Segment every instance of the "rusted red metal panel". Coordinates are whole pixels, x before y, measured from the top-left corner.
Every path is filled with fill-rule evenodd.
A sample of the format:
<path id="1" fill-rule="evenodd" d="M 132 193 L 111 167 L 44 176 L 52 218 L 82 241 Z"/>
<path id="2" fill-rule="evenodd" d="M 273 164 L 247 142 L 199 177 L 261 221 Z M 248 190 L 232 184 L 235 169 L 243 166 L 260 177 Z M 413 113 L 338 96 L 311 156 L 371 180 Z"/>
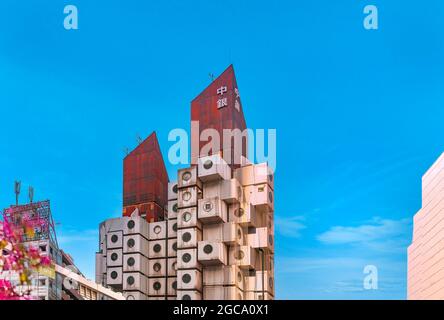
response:
<path id="1" fill-rule="evenodd" d="M 137 208 L 140 216 L 144 216 L 147 221 L 150 222 L 163 221 L 165 217 L 165 209 L 154 202 L 149 202 L 145 203 L 136 205 L 130 205 L 123 208 L 123 216 L 131 216 L 134 212 Z"/>
<path id="2" fill-rule="evenodd" d="M 149 203 L 154 203 L 163 209 L 167 203 L 167 198 L 168 176 L 155 131 L 150 136 L 125 157 L 123 170 L 124 174 L 123 181 L 123 204 L 124 208 Z"/>
<path id="3" fill-rule="evenodd" d="M 201 135 L 202 131 L 208 128 L 212 128 L 218 131 L 220 138 L 220 145 L 219 150 L 213 150 L 212 154 L 222 153 L 224 149 L 232 149 L 231 167 L 239 167 L 234 163 L 239 163 L 240 159 L 235 159 L 234 144 L 230 146 L 224 145 L 223 138 L 223 130 L 227 129 L 231 130 L 236 129 L 243 131 L 247 128 L 243 112 L 242 105 L 236 80 L 233 66 L 231 65 L 216 79 L 200 94 L 191 102 L 191 121 L 199 121 L 199 128 L 198 132 L 192 132 L 192 141 L 196 141 L 196 134 Z M 207 141 L 200 141 L 196 144 L 192 143 L 192 162 L 196 163 L 197 157 L 202 155 L 200 151 Z M 240 147 L 241 150 L 237 153 L 247 157 L 247 142 L 244 142 Z"/>

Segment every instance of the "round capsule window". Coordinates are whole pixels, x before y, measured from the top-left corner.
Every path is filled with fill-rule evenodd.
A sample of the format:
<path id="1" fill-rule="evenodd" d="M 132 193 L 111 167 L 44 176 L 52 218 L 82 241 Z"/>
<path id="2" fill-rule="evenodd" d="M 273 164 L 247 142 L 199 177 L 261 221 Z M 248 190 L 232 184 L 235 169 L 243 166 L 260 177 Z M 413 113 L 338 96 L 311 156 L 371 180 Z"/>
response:
<path id="1" fill-rule="evenodd" d="M 116 279 L 118 277 L 118 273 L 116 271 L 112 271 L 110 275 L 112 279 Z"/>
<path id="2" fill-rule="evenodd" d="M 241 260 L 243 259 L 245 255 L 243 251 L 241 250 L 237 250 L 236 252 L 235 250 L 234 257 L 237 260 Z"/>
<path id="3" fill-rule="evenodd" d="M 209 244 L 208 244 L 204 246 L 203 250 L 205 254 L 211 254 L 213 251 L 213 246 Z"/>
<path id="4" fill-rule="evenodd" d="M 213 209 L 213 205 L 212 202 L 208 202 L 204 203 L 203 209 L 205 212 L 209 212 Z"/>
<path id="5" fill-rule="evenodd" d="M 178 211 L 178 205 L 176 202 L 173 206 L 173 210 L 176 214 Z"/>
<path id="6" fill-rule="evenodd" d="M 190 171 L 187 171 L 183 173 L 182 176 L 182 180 L 186 182 L 187 182 L 191 179 L 192 175 Z"/>
<path id="7" fill-rule="evenodd" d="M 191 282 L 191 275 L 187 273 L 182 276 L 182 280 L 183 282 L 188 284 L 189 283 Z"/>
<path id="8" fill-rule="evenodd" d="M 192 217 L 191 213 L 187 211 L 188 212 L 186 212 L 182 215 L 182 219 L 184 222 L 188 222 L 190 221 Z"/>
<path id="9" fill-rule="evenodd" d="M 234 212 L 234 215 L 237 217 L 242 217 L 244 214 L 244 209 L 242 208 L 236 208 Z"/>
<path id="10" fill-rule="evenodd" d="M 133 229 L 135 227 L 135 223 L 134 220 L 129 220 L 131 221 L 128 221 L 127 225 L 128 229 Z"/>
<path id="11" fill-rule="evenodd" d="M 135 297 L 132 295 L 128 295 L 126 299 L 127 300 L 135 300 Z"/>
<path id="12" fill-rule="evenodd" d="M 177 251 L 177 242 L 174 242 L 172 246 L 173 250 L 176 251 Z"/>
<path id="13" fill-rule="evenodd" d="M 131 258 L 128 258 L 127 262 L 128 266 L 134 266 L 135 264 L 135 259 L 133 257 L 129 257 Z"/>
<path id="14" fill-rule="evenodd" d="M 269 279 L 269 287 L 272 288 L 273 288 L 274 282 L 273 284 L 273 279 L 271 276 Z"/>
<path id="15" fill-rule="evenodd" d="M 212 160 L 208 160 L 204 162 L 203 167 L 207 170 L 211 169 L 213 165 L 213 161 Z"/>
<path id="16" fill-rule="evenodd" d="M 271 235 L 269 235 L 269 244 L 272 245 L 273 245 L 273 236 Z"/>
<path id="17" fill-rule="evenodd" d="M 273 194 L 270 190 L 268 194 L 269 198 L 269 200 L 272 204 L 273 200 Z"/>
<path id="18" fill-rule="evenodd" d="M 182 300 L 191 300 L 191 296 L 187 294 L 186 294 L 182 296 Z"/>
<path id="19" fill-rule="evenodd" d="M 182 196 L 182 198 L 184 201 L 188 201 L 190 200 L 192 196 L 190 192 L 189 191 L 185 191 Z"/>
<path id="20" fill-rule="evenodd" d="M 155 272 L 159 272 L 161 269 L 161 265 L 160 263 L 156 263 L 153 265 L 153 269 Z"/>
<path id="21" fill-rule="evenodd" d="M 127 284 L 129 285 L 133 285 L 135 282 L 135 280 L 133 276 L 129 276 L 127 279 Z"/>
<path id="22" fill-rule="evenodd" d="M 129 240 L 128 238 L 127 245 L 129 248 L 133 248 L 135 245 L 135 240 L 132 238 L 130 238 Z"/>
<path id="23" fill-rule="evenodd" d="M 111 259 L 112 261 L 116 261 L 118 258 L 118 254 L 116 253 L 112 253 L 111 255 Z"/>
<path id="24" fill-rule="evenodd" d="M 172 287 L 175 291 L 177 288 L 177 281 L 174 281 L 172 284 Z"/>
<path id="25" fill-rule="evenodd" d="M 116 243 L 118 240 L 118 236 L 116 235 L 112 235 L 111 237 L 111 241 L 112 243 Z"/>
<path id="26" fill-rule="evenodd" d="M 174 232 L 177 232 L 177 223 L 174 223 L 172 228 Z"/>
<path id="27" fill-rule="evenodd" d="M 183 253 L 182 260 L 183 262 L 187 263 L 191 261 L 191 255 L 189 253 L 185 253 L 184 255 Z"/>
<path id="28" fill-rule="evenodd" d="M 185 232 L 182 236 L 182 240 L 185 242 L 189 242 L 190 241 L 192 237 L 190 232 Z"/>
<path id="29" fill-rule="evenodd" d="M 177 262 L 174 262 L 172 265 L 173 270 L 177 270 Z"/>
<path id="30" fill-rule="evenodd" d="M 155 244 L 153 247 L 153 249 L 155 253 L 159 253 L 161 250 L 161 245 L 159 244 Z"/>
<path id="31" fill-rule="evenodd" d="M 161 283 L 157 281 L 155 283 L 154 281 L 153 288 L 153 289 L 157 291 L 161 289 Z"/>
<path id="32" fill-rule="evenodd" d="M 176 184 L 175 184 L 172 189 L 174 193 L 177 193 L 178 189 L 178 185 Z"/>
<path id="33" fill-rule="evenodd" d="M 161 227 L 157 225 L 158 226 L 155 226 L 153 230 L 155 234 L 159 234 L 162 230 L 162 228 Z"/>

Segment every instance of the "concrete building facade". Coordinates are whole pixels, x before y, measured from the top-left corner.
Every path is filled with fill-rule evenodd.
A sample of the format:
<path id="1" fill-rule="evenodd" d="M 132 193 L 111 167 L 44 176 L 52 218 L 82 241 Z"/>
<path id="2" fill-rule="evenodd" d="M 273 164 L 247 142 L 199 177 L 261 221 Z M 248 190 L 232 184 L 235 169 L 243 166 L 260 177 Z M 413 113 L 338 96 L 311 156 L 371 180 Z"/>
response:
<path id="1" fill-rule="evenodd" d="M 439 158 L 425 174 L 422 179 L 422 208 L 418 211 L 414 217 L 414 227 L 412 243 L 408 249 L 408 299 L 413 300 L 421 300 L 425 299 L 430 300 L 444 299 L 444 153 Z"/>

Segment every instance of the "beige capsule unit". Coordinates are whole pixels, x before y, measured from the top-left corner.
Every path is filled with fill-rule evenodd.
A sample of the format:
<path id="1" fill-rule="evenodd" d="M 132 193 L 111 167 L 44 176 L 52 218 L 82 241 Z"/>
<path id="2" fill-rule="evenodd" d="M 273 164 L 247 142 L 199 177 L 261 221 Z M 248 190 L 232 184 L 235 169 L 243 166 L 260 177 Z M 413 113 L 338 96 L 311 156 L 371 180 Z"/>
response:
<path id="1" fill-rule="evenodd" d="M 201 269 L 201 265 L 198 261 L 198 259 L 197 248 L 193 249 L 182 249 L 178 250 L 177 263 L 177 268 L 178 270 L 183 269 Z"/>
<path id="2" fill-rule="evenodd" d="M 194 269 L 190 269 L 188 270 L 178 270 L 177 273 L 177 290 L 193 290 L 202 291 L 202 274 L 200 270 Z"/>
<path id="3" fill-rule="evenodd" d="M 196 228 L 189 228 L 185 229 L 182 229 L 178 230 L 177 235 L 177 249 L 197 248 L 197 246 L 198 242 L 202 240 L 202 232 L 200 229 Z"/>
<path id="4" fill-rule="evenodd" d="M 232 179 L 222 181 L 220 189 L 220 198 L 228 204 L 238 203 L 242 203 L 243 201 L 243 189 L 241 185 L 237 179 L 234 178 Z"/>
<path id="5" fill-rule="evenodd" d="M 222 185 L 225 180 L 218 180 L 216 181 L 208 182 L 204 184 L 203 183 L 203 188 L 202 190 L 204 199 L 205 198 L 221 197 L 221 191 Z"/>
<path id="6" fill-rule="evenodd" d="M 178 204 L 178 209 L 196 206 L 197 206 L 198 202 L 198 200 L 202 198 L 202 190 L 197 187 L 188 187 L 183 189 L 179 189 Z"/>
<path id="7" fill-rule="evenodd" d="M 165 221 L 158 221 L 160 222 L 155 222 L 149 223 L 149 240 L 159 240 L 166 239 L 167 229 L 167 222 Z"/>
<path id="8" fill-rule="evenodd" d="M 167 232 L 167 238 L 169 239 L 178 237 L 177 236 L 177 230 L 178 228 L 177 219 L 169 219 L 167 222 L 167 227 L 168 225 Z"/>
<path id="9" fill-rule="evenodd" d="M 134 216 L 136 217 L 127 217 L 121 218 L 125 220 L 124 221 L 123 226 L 124 224 L 124 235 L 128 235 L 139 234 L 143 236 L 144 237 L 148 238 L 149 236 L 148 222 L 143 218 L 139 216 Z"/>
<path id="10" fill-rule="evenodd" d="M 168 185 L 168 201 L 175 200 L 177 200 L 178 194 L 178 183 L 176 182 L 169 182 Z"/>
<path id="11" fill-rule="evenodd" d="M 108 232 L 106 235 L 106 250 L 121 248 L 123 247 L 123 232 L 121 231 L 115 231 L 111 232 Z"/>
<path id="12" fill-rule="evenodd" d="M 251 203 L 255 207 L 256 211 L 263 213 L 268 213 L 274 211 L 274 192 L 268 184 L 258 184 L 260 185 L 249 186 L 244 188 L 244 194 L 246 203 Z"/>
<path id="13" fill-rule="evenodd" d="M 255 280 L 255 291 L 256 291 L 263 292 L 261 291 L 267 292 L 274 296 L 275 287 L 273 273 L 269 271 L 256 271 Z"/>
<path id="14" fill-rule="evenodd" d="M 241 204 L 233 204 L 229 206 L 229 221 L 237 223 L 244 227 L 255 227 L 259 226 L 260 218 L 260 213 L 256 212 L 255 207 L 250 203 L 245 202 Z"/>
<path id="15" fill-rule="evenodd" d="M 148 281 L 148 293 L 150 297 L 153 296 L 161 296 L 165 297 L 166 296 L 167 284 L 166 277 L 162 277 L 160 278 L 149 278 Z"/>
<path id="16" fill-rule="evenodd" d="M 167 255 L 169 258 L 172 257 L 177 257 L 177 238 L 173 238 L 175 239 L 168 239 L 167 244 Z"/>
<path id="17" fill-rule="evenodd" d="M 151 277 L 165 277 L 167 274 L 167 259 L 163 258 L 164 259 L 150 259 L 148 263 L 148 276 Z"/>
<path id="18" fill-rule="evenodd" d="M 205 266 L 218 265 L 227 265 L 227 249 L 225 244 L 220 242 L 204 241 L 200 241 L 198 244 L 198 260 L 201 264 Z"/>
<path id="19" fill-rule="evenodd" d="M 148 260 L 146 257 L 139 253 L 135 253 L 133 254 L 125 254 L 123 257 L 123 271 L 126 272 L 139 272 L 143 274 L 148 275 Z"/>
<path id="20" fill-rule="evenodd" d="M 205 225 L 203 229 L 203 241 L 216 241 L 223 242 L 228 245 L 244 245 L 244 232 L 243 228 L 239 224 L 231 222 L 209 225 Z"/>
<path id="21" fill-rule="evenodd" d="M 254 168 L 254 183 L 255 185 L 262 184 L 267 184 L 272 188 L 270 189 L 274 190 L 274 175 L 273 171 L 270 166 L 266 163 L 261 163 L 253 166 Z"/>
<path id="22" fill-rule="evenodd" d="M 177 274 L 177 258 L 168 258 L 167 261 L 167 269 L 168 277 L 175 277 Z"/>
<path id="23" fill-rule="evenodd" d="M 123 264 L 123 250 L 121 249 L 111 249 L 113 250 L 108 250 L 107 253 L 106 265 L 109 267 L 113 267 L 122 266 Z"/>
<path id="24" fill-rule="evenodd" d="M 248 236 L 248 244 L 252 246 L 254 248 L 265 250 L 265 251 L 273 253 L 274 251 L 274 236 L 270 231 L 268 228 L 264 227 L 262 228 L 257 228 L 253 229 L 254 233 L 249 233 Z"/>
<path id="25" fill-rule="evenodd" d="M 149 245 L 148 258 L 153 259 L 161 258 L 165 258 L 167 253 L 166 240 L 151 240 L 153 241 L 149 241 Z"/>
<path id="26" fill-rule="evenodd" d="M 132 235 L 127 235 L 123 237 L 123 252 L 124 254 L 131 253 L 140 253 L 146 256 L 148 256 L 149 244 L 148 240 L 141 235 L 139 234 L 134 234 Z"/>
<path id="27" fill-rule="evenodd" d="M 254 185 L 255 181 L 254 176 L 254 165 L 248 165 L 235 169 L 233 173 L 233 177 L 238 180 L 241 185 L 245 187 L 246 186 Z"/>
<path id="28" fill-rule="evenodd" d="M 222 223 L 218 223 L 220 224 L 214 224 L 204 225 L 203 230 L 203 241 L 216 241 L 223 242 L 223 229 L 224 224 Z"/>
<path id="29" fill-rule="evenodd" d="M 196 186 L 200 189 L 202 189 L 202 183 L 200 179 L 198 177 L 197 170 L 197 166 L 193 166 L 191 167 L 182 169 L 178 171 L 178 187 L 181 188 L 192 187 Z"/>
<path id="30" fill-rule="evenodd" d="M 174 296 L 174 298 L 177 294 L 177 277 L 168 277 L 167 280 L 167 295 L 171 297 L 172 296 Z"/>
<path id="31" fill-rule="evenodd" d="M 219 180 L 226 180 L 231 178 L 231 169 L 224 159 L 219 155 L 210 155 L 212 156 L 202 157 L 198 159 L 198 175 L 201 181 L 205 183 L 207 182 Z"/>
<path id="32" fill-rule="evenodd" d="M 223 242 L 230 245 L 243 245 L 244 243 L 244 232 L 242 227 L 240 224 L 233 222 L 228 222 L 223 224 Z"/>
<path id="33" fill-rule="evenodd" d="M 222 223 L 227 221 L 227 215 L 228 213 L 227 204 L 218 197 L 214 197 L 212 198 L 208 198 L 200 199 L 198 205 L 198 217 L 199 221 L 203 224 L 209 224 Z"/>
<path id="34" fill-rule="evenodd" d="M 203 273 L 203 286 L 235 286 L 244 291 L 245 287 L 244 274 L 238 266 L 232 265 L 230 266 L 216 266 L 208 267 L 204 268 Z"/>
<path id="35" fill-rule="evenodd" d="M 167 212 L 168 219 L 172 219 L 177 218 L 178 210 L 178 200 L 176 199 L 174 200 L 169 200 L 168 203 L 168 214 Z"/>
<path id="36" fill-rule="evenodd" d="M 192 227 L 196 227 L 200 229 L 202 229 L 202 225 L 201 223 L 198 219 L 197 211 L 197 207 L 192 207 L 188 208 L 180 209 L 178 213 L 177 223 L 178 229 L 188 228 Z"/>
<path id="37" fill-rule="evenodd" d="M 116 285 L 122 285 L 123 277 L 123 268 L 121 267 L 108 267 L 106 271 L 106 284 L 111 286 Z"/>
<path id="38" fill-rule="evenodd" d="M 124 273 L 123 276 L 123 290 L 126 291 L 139 291 L 143 293 L 147 292 L 147 286 L 148 278 L 144 275 L 140 273 L 136 272 L 132 272 L 134 273 Z"/>
<path id="39" fill-rule="evenodd" d="M 250 246 L 232 246 L 229 250 L 229 265 L 235 265 L 242 269 L 245 269 L 249 270 L 254 268 L 256 263 L 256 250 Z"/>

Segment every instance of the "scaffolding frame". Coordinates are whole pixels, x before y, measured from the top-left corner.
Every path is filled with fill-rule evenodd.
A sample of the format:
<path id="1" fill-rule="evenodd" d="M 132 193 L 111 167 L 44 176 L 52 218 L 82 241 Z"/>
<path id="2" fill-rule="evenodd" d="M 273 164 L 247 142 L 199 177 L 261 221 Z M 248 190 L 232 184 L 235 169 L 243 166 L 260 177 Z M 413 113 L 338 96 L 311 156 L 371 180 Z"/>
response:
<path id="1" fill-rule="evenodd" d="M 32 237 L 25 233 L 22 234 L 22 241 L 27 242 L 45 240 L 49 240 L 59 250 L 55 229 L 55 225 L 50 208 L 50 201 L 48 200 L 22 205 L 15 205 L 3 210 L 3 218 L 5 222 L 12 226 L 20 227 L 23 222 L 34 228 L 34 233 Z"/>

